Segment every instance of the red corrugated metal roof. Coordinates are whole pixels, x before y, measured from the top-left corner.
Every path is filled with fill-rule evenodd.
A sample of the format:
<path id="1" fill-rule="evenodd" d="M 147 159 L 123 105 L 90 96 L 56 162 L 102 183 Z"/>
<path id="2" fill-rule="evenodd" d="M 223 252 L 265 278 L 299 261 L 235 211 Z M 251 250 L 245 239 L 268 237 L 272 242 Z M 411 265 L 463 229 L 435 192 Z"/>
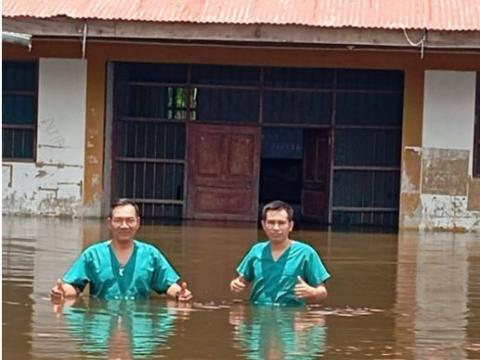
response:
<path id="1" fill-rule="evenodd" d="M 454 31 L 471 30 L 480 30 L 480 0 L 98 0 L 97 0 L 3 0 L 3 17 L 19 17 L 50 18 L 61 16 L 77 19 L 86 19 L 192 23 L 215 24 L 263 24 L 284 25 L 291 24 L 308 26 L 329 27 L 381 28 L 388 29 L 421 29 Z"/>

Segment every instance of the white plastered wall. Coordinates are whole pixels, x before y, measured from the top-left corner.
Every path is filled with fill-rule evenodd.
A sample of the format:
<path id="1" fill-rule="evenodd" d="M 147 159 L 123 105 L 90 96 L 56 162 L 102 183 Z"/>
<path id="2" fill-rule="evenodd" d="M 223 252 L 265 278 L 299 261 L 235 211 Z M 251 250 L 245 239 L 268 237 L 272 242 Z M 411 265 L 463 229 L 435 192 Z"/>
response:
<path id="1" fill-rule="evenodd" d="M 460 150 L 468 150 L 470 153 L 469 164 L 469 175 L 472 175 L 473 155 L 475 98 L 476 72 L 462 71 L 426 71 L 425 76 L 425 87 L 423 125 L 423 134 L 422 143 L 424 148 L 434 148 Z"/>
<path id="2" fill-rule="evenodd" d="M 476 73 L 472 71 L 432 71 L 425 72 L 424 112 L 423 117 L 422 156 L 422 183 L 426 182 L 426 168 L 432 159 L 431 155 L 439 154 L 442 150 L 450 150 L 449 155 L 452 162 L 468 156 L 468 170 L 464 177 L 466 182 L 472 176 L 474 135 Z M 420 198 L 422 207 L 422 212 L 420 222 L 420 229 L 446 229 L 479 230 L 480 212 L 467 210 L 467 194 L 455 194 L 452 188 L 452 194 L 436 193 L 428 190 L 422 185 Z M 444 168 L 444 173 L 437 176 L 448 176 L 449 168 Z"/>
<path id="3" fill-rule="evenodd" d="M 86 106 L 86 61 L 78 59 L 52 59 L 40 58 L 39 66 L 37 148 L 36 161 L 31 163 L 7 162 L 2 163 L 3 190 L 2 197 L 2 210 L 4 214 L 79 216 L 82 209 L 82 194 L 84 170 L 85 138 Z"/>

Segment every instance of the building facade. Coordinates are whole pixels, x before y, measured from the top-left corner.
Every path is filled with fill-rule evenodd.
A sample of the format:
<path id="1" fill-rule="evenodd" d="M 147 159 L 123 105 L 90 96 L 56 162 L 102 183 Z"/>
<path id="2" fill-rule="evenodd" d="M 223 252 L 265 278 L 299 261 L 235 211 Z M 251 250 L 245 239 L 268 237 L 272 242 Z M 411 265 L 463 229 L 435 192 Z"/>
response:
<path id="1" fill-rule="evenodd" d="M 479 91 L 480 47 L 479 32 L 431 31 L 427 42 L 423 30 L 315 29 L 308 26 L 232 24 L 155 24 L 140 22 L 50 18 L 33 20 L 14 16 L 4 18 L 4 30 L 33 34 L 32 50 L 15 44 L 3 44 L 3 214 L 101 217 L 106 214 L 111 200 L 122 196 L 137 199 L 146 217 L 240 220 L 256 221 L 260 204 L 281 198 L 293 204 L 303 220 L 340 225 L 398 226 L 403 229 L 471 231 L 480 229 Z M 424 40 L 412 45 L 412 37 Z"/>

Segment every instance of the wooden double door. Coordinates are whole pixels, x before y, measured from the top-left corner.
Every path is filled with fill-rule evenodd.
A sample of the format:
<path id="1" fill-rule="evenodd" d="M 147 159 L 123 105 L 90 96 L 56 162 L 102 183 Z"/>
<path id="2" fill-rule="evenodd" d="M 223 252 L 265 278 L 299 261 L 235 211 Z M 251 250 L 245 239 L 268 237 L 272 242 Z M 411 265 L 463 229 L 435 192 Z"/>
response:
<path id="1" fill-rule="evenodd" d="M 258 208 L 258 186 L 260 151 L 260 127 L 256 126 L 228 125 L 216 125 L 196 123 L 188 125 L 187 132 L 188 145 L 187 198 L 187 218 L 198 219 L 237 220 L 251 221 L 256 220 Z"/>
<path id="2" fill-rule="evenodd" d="M 186 217 L 193 219 L 238 220 L 256 221 L 258 216 L 261 131 L 260 126 L 238 125 L 218 125 L 194 123 L 188 125 L 187 134 L 188 143 L 187 152 L 187 198 Z M 330 176 L 330 132 L 325 130 L 308 129 L 304 131 L 304 148 L 301 205 L 302 217 L 318 222 L 327 223 L 328 219 Z"/>

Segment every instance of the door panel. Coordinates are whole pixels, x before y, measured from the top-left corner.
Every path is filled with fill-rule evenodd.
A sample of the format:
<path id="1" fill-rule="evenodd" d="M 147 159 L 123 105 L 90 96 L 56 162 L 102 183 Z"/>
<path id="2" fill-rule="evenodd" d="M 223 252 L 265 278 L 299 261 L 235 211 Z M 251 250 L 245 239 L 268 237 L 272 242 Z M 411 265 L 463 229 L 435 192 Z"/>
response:
<path id="1" fill-rule="evenodd" d="M 220 134 L 210 133 L 208 135 L 204 134 L 196 141 L 197 148 L 194 155 L 203 155 L 196 158 L 196 173 L 198 177 L 207 178 L 211 177 L 214 179 L 221 175 L 222 169 L 222 153 L 224 146 L 224 140 Z"/>
<path id="2" fill-rule="evenodd" d="M 305 130 L 304 139 L 303 181 L 302 192 L 302 216 L 307 219 L 328 223 L 329 188 L 330 172 L 330 136 L 328 130 L 323 130 Z"/>
<path id="3" fill-rule="evenodd" d="M 188 124 L 188 186 L 187 217 L 195 219 L 240 220 L 255 221 L 257 216 L 260 134 L 260 128 L 255 126 L 218 125 L 201 124 Z"/>

